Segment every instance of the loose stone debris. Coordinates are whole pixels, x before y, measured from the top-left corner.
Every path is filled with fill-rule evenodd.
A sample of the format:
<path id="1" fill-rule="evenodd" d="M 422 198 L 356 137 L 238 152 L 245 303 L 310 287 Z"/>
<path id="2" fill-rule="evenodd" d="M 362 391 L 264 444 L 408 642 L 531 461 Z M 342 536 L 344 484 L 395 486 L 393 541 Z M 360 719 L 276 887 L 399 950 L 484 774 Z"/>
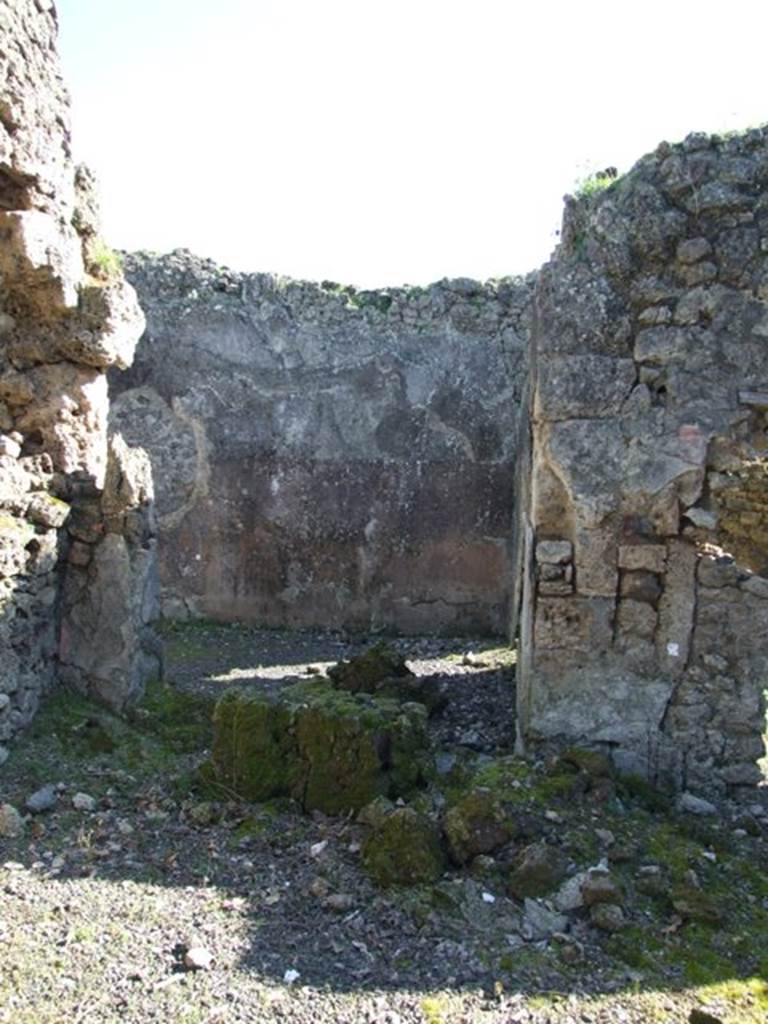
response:
<path id="1" fill-rule="evenodd" d="M 168 683 L 156 685 L 128 723 L 76 698 L 50 702 L 10 755 L 4 783 L 8 801 L 23 809 L 27 796 L 62 779 L 59 799 L 50 811 L 21 818 L 24 833 L 6 843 L 0 881 L 6 897 L 0 921 L 15 939 L 3 995 L 9 1009 L 1 1024 L 38 1019 L 53 987 L 62 1013 L 88 999 L 96 1020 L 118 1013 L 129 1022 L 180 1015 L 189 1004 L 226 1009 L 223 1021 L 259 1020 L 264 1005 L 275 1019 L 333 1021 L 388 1018 L 423 1024 L 438 1005 L 446 1021 L 602 1021 L 687 1020 L 692 1008 L 718 1006 L 726 1024 L 757 1024 L 765 1010 L 760 979 L 768 908 L 764 886 L 768 817 L 762 805 L 718 804 L 716 815 L 692 815 L 636 778 L 622 776 L 606 759 L 575 749 L 533 763 L 511 752 L 514 736 L 497 730 L 497 719 L 515 703 L 513 654 L 483 644 L 483 670 L 463 663 L 466 641 L 391 641 L 415 676 L 438 677 L 448 700 L 442 710 L 425 717 L 425 741 L 432 760 L 424 781 L 403 797 L 380 795 L 361 809 L 330 815 L 284 796 L 257 803 L 211 787 L 207 772 L 214 733 L 213 710 L 227 687 L 227 665 L 254 665 L 243 690 L 279 696 L 296 685 L 296 664 L 353 662 L 370 645 L 351 645 L 332 635 L 292 636 L 231 627 L 190 625 L 169 630 Z M 456 745 L 462 722 L 472 722 L 483 749 Z M 67 989 L 52 952 L 66 939 Z M 75 793 L 91 795 L 97 807 L 86 814 L 71 805 Z M 396 840 L 375 845 L 387 823 Z M 333 690 L 324 669 L 311 683 Z M 458 834 L 462 860 L 449 854 Z M 496 812 L 506 827 L 496 834 Z"/>

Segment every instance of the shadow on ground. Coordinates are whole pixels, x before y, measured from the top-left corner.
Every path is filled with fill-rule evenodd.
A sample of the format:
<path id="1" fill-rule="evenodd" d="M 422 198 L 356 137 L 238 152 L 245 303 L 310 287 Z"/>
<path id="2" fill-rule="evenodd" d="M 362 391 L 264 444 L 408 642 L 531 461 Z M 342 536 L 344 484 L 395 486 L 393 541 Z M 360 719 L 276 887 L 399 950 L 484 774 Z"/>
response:
<path id="1" fill-rule="evenodd" d="M 616 933 L 600 932 L 583 910 L 569 915 L 562 936 L 520 936 L 521 905 L 509 896 L 506 881 L 516 849 L 414 889 L 378 890 L 361 870 L 359 850 L 366 831 L 352 819 L 299 814 L 287 801 L 248 806 L 231 795 L 200 792 L 194 771 L 210 743 L 210 703 L 234 669 L 248 685 L 267 686 L 365 647 L 331 635 L 287 634 L 200 625 L 170 635 L 166 686 L 155 685 L 129 723 L 120 721 L 69 693 L 54 696 L 2 770 L 2 799 L 22 809 L 26 798 L 42 784 L 59 784 L 54 808 L 29 818 L 21 837 L 2 839 L 0 1022 L 46 1024 L 61 1020 L 124 1021 L 167 1020 L 211 1024 L 253 1020 L 402 1022 L 687 1021 L 697 1008 L 715 1020 L 757 1024 L 768 1011 L 768 893 L 765 819 L 740 811 L 702 819 L 673 813 L 662 796 L 626 779 L 602 791 L 564 786 L 549 764 L 524 764 L 509 757 L 514 659 L 495 642 L 401 641 L 418 655 L 411 664 L 445 671 L 457 696 L 434 728 L 440 750 L 449 750 L 459 768 L 420 799 L 425 810 L 439 811 L 460 780 L 461 766 L 492 765 L 504 753 L 520 784 L 522 832 L 515 847 L 543 838 L 566 853 L 575 871 L 606 858 L 623 895 L 625 922 Z M 681 916 L 670 901 L 671 890 L 682 885 L 704 894 L 711 915 Z M 645 891 L 639 880 L 648 864 L 660 867 L 658 892 Z M 197 946 L 213 958 L 202 970 L 188 969 L 183 960 Z M 73 808 L 76 792 L 93 798 L 93 807 Z"/>

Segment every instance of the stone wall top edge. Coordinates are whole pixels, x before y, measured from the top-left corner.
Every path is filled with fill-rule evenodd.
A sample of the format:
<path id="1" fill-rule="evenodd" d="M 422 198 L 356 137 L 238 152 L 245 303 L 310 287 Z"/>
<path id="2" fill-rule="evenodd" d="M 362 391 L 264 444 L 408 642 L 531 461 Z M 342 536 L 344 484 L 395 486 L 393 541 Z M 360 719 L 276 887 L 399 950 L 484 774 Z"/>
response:
<path id="1" fill-rule="evenodd" d="M 166 293 L 185 290 L 196 284 L 215 293 L 239 293 L 243 287 L 250 287 L 256 293 L 273 293 L 277 296 L 287 296 L 298 293 L 324 300 L 357 296 L 382 296 L 414 302 L 439 292 L 467 298 L 482 296 L 504 299 L 518 292 L 522 294 L 533 287 L 538 271 L 483 280 L 467 277 L 445 278 L 423 285 L 402 284 L 365 287 L 328 280 L 313 280 L 266 272 L 237 270 L 206 257 L 202 257 L 185 248 L 178 248 L 165 253 L 143 250 L 121 253 L 128 276 L 151 276 L 158 291 Z"/>

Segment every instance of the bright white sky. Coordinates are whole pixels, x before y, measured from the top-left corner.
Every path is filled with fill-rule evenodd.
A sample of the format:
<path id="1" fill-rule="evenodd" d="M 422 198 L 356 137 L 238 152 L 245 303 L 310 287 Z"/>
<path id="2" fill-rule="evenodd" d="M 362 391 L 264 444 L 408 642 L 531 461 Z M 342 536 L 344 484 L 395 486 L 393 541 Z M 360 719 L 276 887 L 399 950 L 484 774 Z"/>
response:
<path id="1" fill-rule="evenodd" d="M 676 142 L 691 130 L 722 131 L 768 121 L 768 4 L 763 0 L 654 0 L 575 3 L 553 0 L 161 0 L 58 0 L 63 67 L 73 94 L 75 156 L 91 164 L 101 182 L 106 237 L 115 247 L 166 250 L 183 246 L 237 268 L 367 285 L 423 283 L 445 276 L 492 277 L 534 269 L 555 245 L 563 195 L 586 173 L 612 164 L 623 170 L 663 139 Z"/>

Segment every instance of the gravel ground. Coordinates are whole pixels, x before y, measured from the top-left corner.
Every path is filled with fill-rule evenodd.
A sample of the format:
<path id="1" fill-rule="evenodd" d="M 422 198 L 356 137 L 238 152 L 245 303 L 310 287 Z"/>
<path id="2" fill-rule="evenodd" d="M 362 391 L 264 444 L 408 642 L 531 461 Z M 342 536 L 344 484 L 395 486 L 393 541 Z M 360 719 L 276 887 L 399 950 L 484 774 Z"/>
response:
<path id="1" fill-rule="evenodd" d="M 727 1021 L 758 1022 L 763 992 L 748 989 L 731 996 L 699 992 L 672 970 L 662 984 L 646 970 L 628 966 L 586 922 L 574 922 L 567 943 L 554 939 L 522 943 L 505 932 L 519 908 L 495 879 L 453 871 L 429 891 L 377 890 L 359 868 L 362 828 L 352 820 L 303 815 L 281 802 L 260 806 L 204 800 L 191 784 L 190 768 L 201 758 L 208 701 L 231 682 L 271 688 L 366 648 L 366 639 L 314 634 L 293 635 L 228 627 L 198 626 L 171 631 L 168 640 L 167 683 L 184 695 L 177 704 L 150 703 L 127 725 L 73 698 L 55 698 L 15 749 L 0 776 L 0 798 L 24 812 L 27 797 L 45 783 L 57 787 L 51 810 L 27 816 L 22 836 L 0 839 L 0 1024 L 173 1021 L 194 1024 L 274 1021 L 363 1024 L 417 1024 L 688 1021 L 691 1008 L 703 1003 Z M 513 735 L 514 657 L 494 643 L 425 639 L 397 642 L 418 674 L 443 676 L 452 700 L 431 726 L 436 748 L 481 755 L 509 751 Z M 555 841 L 570 842 L 605 823 L 605 813 L 594 806 L 574 808 L 543 809 L 540 829 Z M 750 857 L 765 857 L 763 836 L 747 837 Z M 154 728 L 164 718 L 182 717 L 182 740 L 169 728 Z M 761 895 L 743 890 L 747 902 Z"/>

